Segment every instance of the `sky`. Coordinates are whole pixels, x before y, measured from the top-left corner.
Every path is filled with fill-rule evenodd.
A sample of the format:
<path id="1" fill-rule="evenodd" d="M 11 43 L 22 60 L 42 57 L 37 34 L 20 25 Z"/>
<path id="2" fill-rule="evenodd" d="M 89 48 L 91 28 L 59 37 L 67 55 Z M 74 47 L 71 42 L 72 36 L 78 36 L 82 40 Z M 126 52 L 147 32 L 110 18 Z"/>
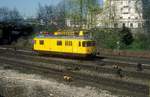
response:
<path id="1" fill-rule="evenodd" d="M 0 0 L 0 7 L 7 7 L 11 9 L 16 8 L 19 10 L 19 13 L 20 11 L 22 15 L 26 17 L 35 16 L 36 12 L 37 12 L 39 3 L 42 5 L 50 5 L 50 4 L 54 5 L 61 1 L 62 0 Z"/>
<path id="2" fill-rule="evenodd" d="M 25 17 L 28 17 L 35 16 L 38 9 L 39 2 L 41 5 L 50 5 L 50 4 L 54 5 L 58 4 L 61 0 L 0 0 L 0 7 L 7 7 L 11 9 L 16 8 L 18 9 L 21 14 Z M 101 1 L 103 0 L 99 0 Z"/>

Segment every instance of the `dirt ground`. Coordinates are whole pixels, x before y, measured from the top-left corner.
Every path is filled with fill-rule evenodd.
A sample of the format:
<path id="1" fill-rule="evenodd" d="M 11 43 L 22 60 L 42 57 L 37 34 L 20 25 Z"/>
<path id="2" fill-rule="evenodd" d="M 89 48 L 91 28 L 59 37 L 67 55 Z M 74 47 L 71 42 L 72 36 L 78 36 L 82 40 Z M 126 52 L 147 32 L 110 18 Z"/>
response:
<path id="1" fill-rule="evenodd" d="M 94 87 L 87 86 L 85 87 L 81 87 L 71 86 L 66 83 L 67 84 L 57 82 L 56 80 L 49 78 L 43 78 L 42 76 L 34 74 L 27 74 L 21 73 L 17 71 L 13 70 L 6 70 L 2 67 L 0 67 L 0 97 L 119 97 L 115 95 L 113 95 L 109 92 L 104 90 L 94 88 Z"/>

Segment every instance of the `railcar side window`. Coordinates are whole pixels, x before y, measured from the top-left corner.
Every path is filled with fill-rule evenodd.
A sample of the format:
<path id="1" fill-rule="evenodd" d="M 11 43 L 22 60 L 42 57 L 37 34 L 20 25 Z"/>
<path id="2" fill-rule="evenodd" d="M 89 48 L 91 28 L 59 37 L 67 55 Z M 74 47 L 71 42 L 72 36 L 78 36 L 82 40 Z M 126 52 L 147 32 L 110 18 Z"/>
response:
<path id="1" fill-rule="evenodd" d="M 72 46 L 72 41 L 69 41 L 69 46 Z"/>
<path id="2" fill-rule="evenodd" d="M 65 41 L 65 46 L 69 45 L 68 44 L 68 41 Z"/>
<path id="3" fill-rule="evenodd" d="M 62 46 L 62 41 L 57 41 L 57 46 Z"/>
<path id="4" fill-rule="evenodd" d="M 83 43 L 82 41 L 82 46 L 85 47 L 87 47 L 87 43 L 84 41 Z"/>
<path id="5" fill-rule="evenodd" d="M 65 41 L 65 46 L 72 46 L 72 41 Z"/>
<path id="6" fill-rule="evenodd" d="M 81 42 L 79 42 L 79 48 L 81 46 Z"/>
<path id="7" fill-rule="evenodd" d="M 44 40 L 39 40 L 40 45 L 43 45 L 44 44 Z"/>

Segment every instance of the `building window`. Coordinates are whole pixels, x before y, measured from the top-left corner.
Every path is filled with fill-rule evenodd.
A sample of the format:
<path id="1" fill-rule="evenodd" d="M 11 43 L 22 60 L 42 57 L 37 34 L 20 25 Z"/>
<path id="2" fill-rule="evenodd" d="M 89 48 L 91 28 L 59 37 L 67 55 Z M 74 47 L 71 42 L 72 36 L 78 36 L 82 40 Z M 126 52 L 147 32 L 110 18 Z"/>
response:
<path id="1" fill-rule="evenodd" d="M 135 19 L 138 19 L 138 17 L 135 17 Z"/>
<path id="2" fill-rule="evenodd" d="M 130 23 L 130 27 L 133 28 L 133 23 Z"/>
<path id="3" fill-rule="evenodd" d="M 128 8 L 130 6 L 123 6 L 123 8 Z"/>
<path id="4" fill-rule="evenodd" d="M 129 12 L 123 12 L 123 14 L 129 14 Z"/>
<path id="5" fill-rule="evenodd" d="M 127 18 L 130 19 L 130 17 Z"/>
<path id="6" fill-rule="evenodd" d="M 122 25 L 124 28 L 126 26 L 124 22 Z"/>
<path id="7" fill-rule="evenodd" d="M 129 0 L 128 2 L 130 5 L 131 1 Z"/>
<path id="8" fill-rule="evenodd" d="M 118 27 L 118 23 L 115 23 L 114 26 L 116 29 Z"/>
<path id="9" fill-rule="evenodd" d="M 61 46 L 62 45 L 62 41 L 58 40 L 57 42 L 57 46 Z"/>
<path id="10" fill-rule="evenodd" d="M 141 23 L 138 23 L 138 27 L 141 28 L 142 27 Z"/>
<path id="11" fill-rule="evenodd" d="M 44 40 L 39 40 L 40 45 L 44 45 Z"/>
<path id="12" fill-rule="evenodd" d="M 128 10 L 130 13 L 131 8 L 129 8 Z"/>
<path id="13" fill-rule="evenodd" d="M 123 3 L 121 0 L 120 4 L 122 5 Z"/>
<path id="14" fill-rule="evenodd" d="M 121 13 L 123 10 L 123 8 L 121 8 Z"/>

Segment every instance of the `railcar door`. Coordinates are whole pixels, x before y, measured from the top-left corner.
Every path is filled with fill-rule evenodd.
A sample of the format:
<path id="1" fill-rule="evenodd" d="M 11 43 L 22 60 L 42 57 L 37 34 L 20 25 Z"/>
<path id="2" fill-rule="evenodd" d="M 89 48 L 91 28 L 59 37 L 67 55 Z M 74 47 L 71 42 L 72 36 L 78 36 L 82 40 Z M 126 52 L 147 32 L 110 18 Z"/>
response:
<path id="1" fill-rule="evenodd" d="M 37 42 L 39 42 L 38 46 L 38 50 L 45 51 L 45 40 L 43 39 L 39 39 L 39 41 Z"/>
<path id="2" fill-rule="evenodd" d="M 78 55 L 82 54 L 82 41 L 80 40 L 79 39 L 76 43 L 76 52 L 75 50 L 76 54 L 80 54 Z"/>
<path id="3" fill-rule="evenodd" d="M 54 47 L 54 51 L 58 53 L 62 53 L 63 51 L 63 41 L 61 40 L 56 40 L 56 46 Z"/>
<path id="4" fill-rule="evenodd" d="M 73 49 L 72 47 L 73 51 L 72 50 L 73 54 L 77 54 L 78 52 L 78 40 L 74 40 L 73 45 Z"/>

